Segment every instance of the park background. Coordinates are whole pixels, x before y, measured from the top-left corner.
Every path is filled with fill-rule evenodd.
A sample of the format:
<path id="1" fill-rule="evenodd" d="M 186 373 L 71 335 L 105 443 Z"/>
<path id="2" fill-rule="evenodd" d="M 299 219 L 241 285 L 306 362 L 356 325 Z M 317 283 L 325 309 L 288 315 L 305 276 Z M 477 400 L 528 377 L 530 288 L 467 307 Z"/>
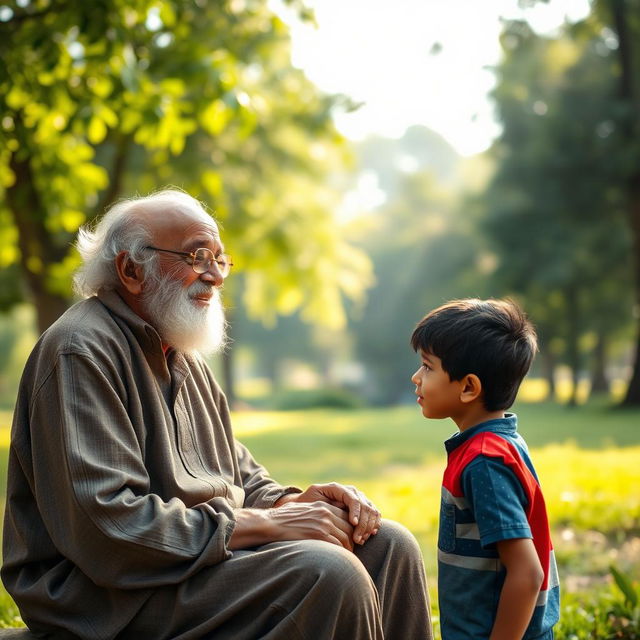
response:
<path id="1" fill-rule="evenodd" d="M 385 514 L 408 525 L 422 544 L 437 620 L 435 554 L 440 481 L 445 462 L 442 442 L 456 429 L 451 421 L 424 421 L 415 405 L 410 377 L 418 362 L 408 343 L 413 326 L 427 310 L 453 297 L 513 297 L 526 308 L 540 335 L 540 353 L 516 405 L 523 434 L 530 444 L 548 502 L 563 591 L 563 612 L 558 638 L 639 638 L 638 578 L 640 569 L 640 4 L 637 0 L 498 0 L 480 3 L 473 0 L 308 0 L 75 0 L 1 0 L 0 11 L 0 470 L 4 488 L 12 406 L 23 364 L 38 335 L 74 301 L 69 275 L 80 262 L 72 244 L 79 225 L 96 220 L 117 199 L 175 185 L 201 199 L 221 223 L 224 242 L 236 265 L 223 290 L 232 339 L 228 350 L 210 360 L 233 406 L 237 434 L 281 482 L 301 484 L 335 479 L 363 487 Z M 19 615 L 7 594 L 0 594 L 0 626 L 20 625 Z"/>

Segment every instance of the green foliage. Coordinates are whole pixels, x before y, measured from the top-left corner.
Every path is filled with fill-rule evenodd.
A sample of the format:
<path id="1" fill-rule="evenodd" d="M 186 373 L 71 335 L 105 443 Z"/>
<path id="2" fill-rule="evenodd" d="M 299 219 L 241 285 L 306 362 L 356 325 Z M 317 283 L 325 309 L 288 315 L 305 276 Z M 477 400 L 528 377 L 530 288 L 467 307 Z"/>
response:
<path id="1" fill-rule="evenodd" d="M 59 8 L 53 0 L 12 1 L 3 4 L 0 28 L 0 232 L 11 241 L 0 256 L 0 271 L 18 264 L 40 314 L 40 329 L 56 316 L 47 310 L 55 297 L 55 313 L 70 301 L 69 273 L 78 263 L 70 244 L 79 225 L 100 215 L 106 206 L 121 196 L 150 191 L 174 183 L 211 204 L 223 227 L 224 239 L 246 281 L 244 302 L 252 314 L 265 319 L 300 308 L 306 320 L 333 326 L 344 324 L 343 296 L 358 298 L 368 281 L 370 268 L 366 257 L 343 240 L 332 218 L 333 197 L 325 185 L 326 176 L 347 162 L 343 143 L 329 117 L 340 101 L 322 94 L 290 63 L 288 30 L 264 0 L 206 2 L 186 0 L 115 0 L 108 2 L 69 1 Z M 226 294 L 237 302 L 240 295 L 230 283 Z M 304 16 L 310 16 L 302 1 L 291 2 Z M 0 302 L 8 306 L 17 298 L 16 292 Z"/>
<path id="2" fill-rule="evenodd" d="M 33 309 L 26 305 L 21 305 L 6 314 L 0 315 L 0 408 L 10 408 L 14 406 L 18 385 L 24 365 L 36 337 L 34 330 Z"/>
<path id="3" fill-rule="evenodd" d="M 557 628 L 556 637 L 560 640 L 638 640 L 640 636 L 640 608 L 638 604 L 638 588 L 629 576 L 611 565 L 610 570 L 616 589 L 599 590 L 596 594 L 588 596 L 566 595 L 567 601 L 563 608 L 560 622 Z"/>
<path id="4" fill-rule="evenodd" d="M 494 93 L 504 130 L 492 151 L 498 166 L 484 203 L 487 213 L 482 225 L 499 265 L 493 275 L 505 291 L 522 296 L 539 330 L 543 347 L 550 356 L 563 360 L 576 372 L 585 365 L 580 341 L 589 332 L 611 340 L 631 325 L 633 292 L 631 242 L 624 208 L 622 154 L 624 133 L 619 118 L 620 107 L 615 76 L 617 60 L 607 31 L 590 19 L 573 32 L 568 27 L 556 38 L 537 36 L 525 22 L 507 23 L 502 39 L 505 56 L 498 70 L 498 83 Z"/>
<path id="5" fill-rule="evenodd" d="M 361 399 L 355 394 L 344 389 L 334 388 L 322 388 L 320 389 L 286 389 L 274 393 L 257 400 L 252 400 L 251 404 L 253 408 L 280 411 L 297 411 L 320 408 L 331 409 L 356 409 L 362 405 Z"/>
<path id="6" fill-rule="evenodd" d="M 640 591 L 635 583 L 633 583 L 630 577 L 611 565 L 610 570 L 616 585 L 624 598 L 618 598 L 613 602 L 611 608 L 608 613 L 608 620 L 614 632 L 610 637 L 613 638 L 622 638 L 630 640 L 640 640 L 640 607 L 638 603 Z"/>
<path id="7" fill-rule="evenodd" d="M 3 588 L 0 588 L 0 628 L 6 628 L 23 627 L 25 626 L 20 617 L 17 607 L 13 601 Z"/>
<path id="8" fill-rule="evenodd" d="M 613 564 L 610 568 L 611 573 L 617 586 L 624 596 L 624 606 L 629 613 L 633 614 L 634 610 L 638 609 L 638 589 L 633 584 L 630 578 L 623 573 L 619 571 Z M 636 612 L 636 618 L 640 614 L 640 610 Z"/>

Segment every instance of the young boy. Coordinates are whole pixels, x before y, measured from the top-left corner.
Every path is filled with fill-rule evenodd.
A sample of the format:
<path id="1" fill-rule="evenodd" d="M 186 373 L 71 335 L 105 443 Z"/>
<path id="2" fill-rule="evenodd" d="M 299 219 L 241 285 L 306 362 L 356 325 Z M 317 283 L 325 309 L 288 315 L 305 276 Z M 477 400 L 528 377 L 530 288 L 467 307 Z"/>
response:
<path id="1" fill-rule="evenodd" d="M 513 403 L 522 380 L 528 371 L 537 347 L 535 331 L 521 310 L 510 301 L 468 299 L 449 302 L 426 315 L 413 332 L 411 343 L 422 359 L 422 364 L 412 378 L 423 414 L 426 418 L 453 418 L 460 431 L 444 443 L 449 457 L 443 480 L 438 547 L 438 584 L 442 640 L 518 640 L 523 639 L 550 640 L 559 615 L 558 577 L 543 496 L 524 440 L 517 432 L 515 414 L 505 412 Z"/>

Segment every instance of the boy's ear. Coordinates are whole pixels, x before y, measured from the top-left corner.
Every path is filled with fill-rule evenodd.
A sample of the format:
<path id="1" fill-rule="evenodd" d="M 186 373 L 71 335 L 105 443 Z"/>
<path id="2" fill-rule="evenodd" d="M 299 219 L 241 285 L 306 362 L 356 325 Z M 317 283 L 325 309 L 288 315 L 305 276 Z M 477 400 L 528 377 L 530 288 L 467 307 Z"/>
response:
<path id="1" fill-rule="evenodd" d="M 461 381 L 460 401 L 464 403 L 469 403 L 479 398 L 482 392 L 482 385 L 478 376 L 474 374 L 467 374 Z"/>
<path id="2" fill-rule="evenodd" d="M 128 252 L 122 251 L 115 257 L 115 265 L 118 276 L 125 289 L 131 294 L 136 296 L 141 294 L 144 277 L 142 267 L 131 260 Z"/>

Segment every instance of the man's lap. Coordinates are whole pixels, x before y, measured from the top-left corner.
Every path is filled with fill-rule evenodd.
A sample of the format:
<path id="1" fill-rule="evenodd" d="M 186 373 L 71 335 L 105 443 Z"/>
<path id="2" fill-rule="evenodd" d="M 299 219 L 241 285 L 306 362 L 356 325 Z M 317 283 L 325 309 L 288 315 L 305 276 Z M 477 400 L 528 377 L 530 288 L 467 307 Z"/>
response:
<path id="1" fill-rule="evenodd" d="M 302 540 L 271 543 L 254 549 L 234 551 L 233 556 L 222 563 L 203 569 L 182 584 L 156 589 L 123 634 L 121 638 L 165 637 L 157 634 L 159 628 L 167 631 L 166 637 L 195 638 L 202 638 L 215 631 L 216 638 L 247 638 L 266 637 L 273 625 L 279 625 L 278 635 L 284 638 L 283 626 L 292 625 L 290 638 L 296 638 L 295 619 L 287 622 L 287 618 L 302 607 L 301 599 L 306 598 L 314 586 L 322 579 L 324 597 L 330 600 L 342 597 L 340 593 L 348 590 L 350 598 L 359 593 L 363 601 L 376 599 L 375 588 L 363 565 L 354 554 L 336 545 L 316 540 Z M 315 603 L 320 613 L 323 603 Z"/>

